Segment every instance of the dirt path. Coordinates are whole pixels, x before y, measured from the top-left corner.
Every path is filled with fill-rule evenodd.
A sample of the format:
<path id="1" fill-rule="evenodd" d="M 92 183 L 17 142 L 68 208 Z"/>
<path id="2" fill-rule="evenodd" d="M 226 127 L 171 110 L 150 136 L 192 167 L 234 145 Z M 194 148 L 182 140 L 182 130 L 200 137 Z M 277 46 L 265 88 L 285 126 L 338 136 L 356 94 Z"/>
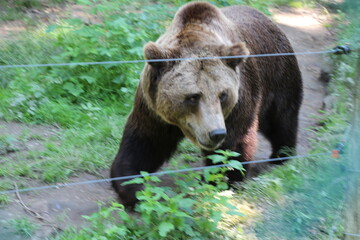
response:
<path id="1" fill-rule="evenodd" d="M 83 222 L 81 215 L 92 213 L 98 209 L 97 202 L 108 202 L 114 198 L 114 194 L 107 183 L 100 184 L 84 185 L 72 187 L 27 193 L 23 193 L 22 197 L 25 204 L 59 227 L 79 225 Z M 325 15 L 316 10 L 308 10 L 283 8 L 273 10 L 274 15 L 273 18 L 279 25 L 289 38 L 296 52 L 315 51 L 323 50 L 332 45 L 333 36 L 328 29 L 324 27 L 324 23 L 328 23 L 329 18 Z M 304 81 L 304 101 L 301 109 L 300 120 L 300 130 L 298 140 L 298 153 L 302 154 L 306 153 L 309 148 L 309 138 L 313 135 L 307 130 L 318 122 L 314 117 L 322 107 L 324 98 L 326 93 L 324 82 L 320 81 L 319 77 L 322 70 L 329 71 L 324 60 L 326 56 L 322 55 L 309 55 L 298 57 Z M 49 134 L 56 134 L 52 128 L 46 127 L 33 127 L 20 124 L 0 122 L 0 135 L 5 133 L 17 135 L 24 131 L 32 131 L 45 137 Z M 17 217 L 27 216 L 26 214 L 15 199 L 4 208 L 0 209 L 0 222 Z M 260 137 L 257 158 L 260 159 L 267 158 L 270 153 L 269 145 L 264 139 Z M 2 228 L 0 223 L 0 239 L 24 239 L 8 228 Z M 43 239 L 55 230 L 51 227 L 43 225 L 32 239 Z M 83 174 L 70 180 L 74 182 L 95 179 L 95 177 L 87 174 Z M 24 151 L 35 148 L 33 147 L 41 148 L 41 141 L 33 141 L 33 145 L 22 146 Z M 107 171 L 104 171 L 103 177 L 108 177 Z M 35 219 L 34 219 L 36 223 L 43 224 Z"/>
<path id="2" fill-rule="evenodd" d="M 295 52 L 305 52 L 320 51 L 333 46 L 334 39 L 334 35 L 329 29 L 323 26 L 330 23 L 330 16 L 320 12 L 320 10 L 282 8 L 280 9 L 272 9 L 273 19 L 286 34 L 290 41 L 293 47 Z M 300 119 L 297 150 L 297 154 L 306 154 L 310 146 L 309 140 L 313 135 L 309 129 L 317 124 L 318 120 L 314 117 L 319 115 L 319 111 L 323 106 L 323 102 L 326 95 L 326 84 L 321 73 L 328 73 L 331 69 L 326 63 L 326 55 L 298 55 L 297 57 L 302 75 L 304 87 L 304 96 L 302 106 L 300 112 Z M 257 155 L 257 159 L 265 159 L 269 157 L 270 153 L 270 144 L 261 136 L 259 136 L 259 143 Z M 257 165 L 254 174 L 269 167 L 266 163 L 262 165 Z"/>
<path id="3" fill-rule="evenodd" d="M 4 22 L 0 23 L 0 38 L 2 41 L 7 40 L 12 40 L 17 37 L 19 33 L 23 32 L 29 28 L 33 28 L 37 24 L 49 24 L 56 23 L 59 19 L 72 18 L 77 18 L 81 19 L 85 22 L 90 23 L 94 23 L 99 22 L 99 19 L 93 15 L 87 13 L 89 7 L 82 5 L 68 4 L 63 6 L 52 6 L 45 7 L 40 10 L 34 9 L 30 9 L 24 12 L 24 17 L 28 18 L 28 24 L 23 20 L 16 20 Z"/>

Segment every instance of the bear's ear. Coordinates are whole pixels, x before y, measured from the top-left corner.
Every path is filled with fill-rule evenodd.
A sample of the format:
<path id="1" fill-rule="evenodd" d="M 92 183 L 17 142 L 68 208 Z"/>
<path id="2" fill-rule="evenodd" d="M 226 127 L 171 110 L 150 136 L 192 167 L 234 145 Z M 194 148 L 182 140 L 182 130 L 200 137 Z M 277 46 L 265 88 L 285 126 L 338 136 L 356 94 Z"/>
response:
<path id="1" fill-rule="evenodd" d="M 154 59 L 160 59 L 174 58 L 173 53 L 174 52 L 169 49 L 167 49 L 163 48 L 152 42 L 150 42 L 146 44 L 144 48 L 144 53 L 145 59 L 149 60 Z M 167 62 L 164 62 L 161 61 L 157 62 L 148 62 L 148 64 L 157 69 L 161 69 L 167 66 Z"/>
<path id="2" fill-rule="evenodd" d="M 250 54 L 250 53 L 244 42 L 240 42 L 231 46 L 222 46 L 221 49 L 221 55 L 224 56 L 246 56 Z M 239 64 L 247 58 L 248 57 L 240 57 L 242 58 L 238 58 L 224 59 L 225 63 L 232 68 L 235 69 L 238 64 Z"/>

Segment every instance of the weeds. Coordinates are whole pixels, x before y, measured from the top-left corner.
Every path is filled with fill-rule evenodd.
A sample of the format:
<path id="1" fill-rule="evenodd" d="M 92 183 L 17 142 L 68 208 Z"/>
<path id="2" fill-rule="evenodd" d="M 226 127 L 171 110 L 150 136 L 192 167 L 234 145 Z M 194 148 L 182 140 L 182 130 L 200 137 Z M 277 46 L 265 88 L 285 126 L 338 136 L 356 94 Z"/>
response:
<path id="1" fill-rule="evenodd" d="M 20 234 L 27 237 L 32 237 L 35 231 L 38 227 L 37 225 L 32 222 L 27 218 L 18 218 L 20 219 L 15 219 L 10 221 L 9 224 Z"/>
<path id="2" fill-rule="evenodd" d="M 83 227 L 79 233 L 77 230 L 70 230 L 59 236 L 57 239 L 87 239 L 91 238 L 98 239 L 157 239 L 161 238 L 170 239 L 226 239 L 227 233 L 219 227 L 223 214 L 241 216 L 243 216 L 234 205 L 229 202 L 226 195 L 218 194 L 227 187 L 224 175 L 228 168 L 214 168 L 205 173 L 205 183 L 202 179 L 202 172 L 191 172 L 184 174 L 174 174 L 173 177 L 176 185 L 174 188 L 164 187 L 159 187 L 155 185 L 162 181 L 157 176 L 150 176 L 146 173 L 142 172 L 143 178 L 137 178 L 129 181 L 123 184 L 144 184 L 144 190 L 137 192 L 137 198 L 141 201 L 136 205 L 135 210 L 141 217 L 128 214 L 122 205 L 114 202 L 110 208 L 102 208 L 99 212 L 85 218 L 90 222 L 90 227 Z M 232 169 L 244 170 L 239 162 L 229 159 L 232 157 L 238 156 L 238 154 L 230 151 L 222 151 L 217 155 L 213 155 L 209 157 L 213 160 L 214 164 L 225 163 L 231 164 Z M 216 186 L 208 183 L 216 183 Z"/>
<path id="3" fill-rule="evenodd" d="M 0 156 L 11 152 L 15 152 L 18 148 L 15 143 L 17 141 L 13 136 L 9 135 L 0 135 Z"/>

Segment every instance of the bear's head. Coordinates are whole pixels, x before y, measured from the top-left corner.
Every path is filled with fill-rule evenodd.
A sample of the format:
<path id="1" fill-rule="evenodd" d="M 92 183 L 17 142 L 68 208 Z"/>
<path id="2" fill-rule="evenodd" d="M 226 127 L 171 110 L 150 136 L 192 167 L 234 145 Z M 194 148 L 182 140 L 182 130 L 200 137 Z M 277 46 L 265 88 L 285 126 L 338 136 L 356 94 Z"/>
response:
<path id="1" fill-rule="evenodd" d="M 141 83 L 142 93 L 148 106 L 167 123 L 174 125 L 180 128 L 185 136 L 198 146 L 205 150 L 213 150 L 220 146 L 227 134 L 226 130 L 225 121 L 238 101 L 239 97 L 239 89 L 241 85 L 240 65 L 244 62 L 244 58 L 235 58 L 231 59 L 191 60 L 187 60 L 168 62 L 148 62 L 145 66 L 142 76 Z M 144 51 L 146 59 L 158 59 L 188 57 L 223 56 L 249 55 L 249 51 L 242 42 L 234 45 L 218 45 L 202 46 L 200 50 L 192 49 L 168 48 L 155 43 L 150 42 L 145 46 Z"/>

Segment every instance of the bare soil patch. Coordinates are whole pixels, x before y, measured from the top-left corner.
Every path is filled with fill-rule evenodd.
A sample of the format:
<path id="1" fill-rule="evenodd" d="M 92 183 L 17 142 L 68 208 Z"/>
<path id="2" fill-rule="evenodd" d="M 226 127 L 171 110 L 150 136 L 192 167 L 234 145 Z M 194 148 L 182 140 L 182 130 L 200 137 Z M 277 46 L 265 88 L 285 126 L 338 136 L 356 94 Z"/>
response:
<path id="1" fill-rule="evenodd" d="M 31 28 L 39 23 L 46 25 L 50 24 L 55 23 L 60 20 L 66 18 L 78 18 L 88 23 L 98 23 L 100 20 L 96 17 L 88 13 L 89 7 L 83 5 L 67 4 L 68 5 L 56 6 L 52 6 L 44 7 L 40 10 L 36 9 L 29 9 L 24 12 L 24 17 L 28 20 L 14 20 L 10 21 L 0 22 L 0 40 L 11 40 L 17 37 L 21 33 Z"/>
<path id="2" fill-rule="evenodd" d="M 331 29 L 326 27 L 331 24 L 331 16 L 316 9 L 296 9 L 283 7 L 285 8 L 272 9 L 273 19 L 286 34 L 290 41 L 293 47 L 295 52 L 306 52 L 321 51 L 331 47 L 335 40 L 335 36 Z M 313 133 L 308 130 L 317 125 L 319 112 L 323 107 L 323 102 L 326 95 L 326 83 L 320 78 L 331 70 L 326 61 L 327 55 L 298 55 L 297 57 L 302 75 L 304 88 L 304 94 L 303 101 L 300 112 L 297 152 L 299 154 L 306 154 L 310 147 L 309 139 L 313 138 Z M 268 142 L 260 135 L 257 156 L 258 159 L 265 159 L 269 157 L 271 148 Z M 264 169 L 270 168 L 271 164 L 256 164 L 250 177 L 257 174 Z"/>

